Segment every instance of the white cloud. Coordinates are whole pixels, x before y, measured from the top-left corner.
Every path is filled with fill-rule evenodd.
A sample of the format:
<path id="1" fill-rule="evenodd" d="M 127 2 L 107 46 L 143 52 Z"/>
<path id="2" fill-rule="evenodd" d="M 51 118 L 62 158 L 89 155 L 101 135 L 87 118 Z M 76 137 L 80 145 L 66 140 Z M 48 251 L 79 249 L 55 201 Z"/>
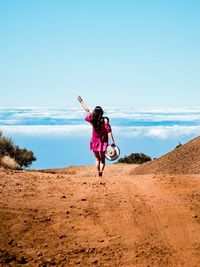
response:
<path id="1" fill-rule="evenodd" d="M 43 109 L 39 108 L 41 109 L 24 109 L 6 110 L 10 112 L 10 116 L 18 119 L 35 118 L 67 118 L 78 118 L 85 112 L 78 110 L 63 110 L 47 109 Z M 6 111 L 5 109 L 2 113 L 2 116 Z"/>
<path id="2" fill-rule="evenodd" d="M 154 137 L 160 139 L 169 139 L 167 138 L 186 136 L 191 134 L 198 135 L 200 134 L 200 126 L 152 126 L 150 127 L 111 127 L 113 128 L 113 132 L 121 136 L 126 137 Z"/>
<path id="3" fill-rule="evenodd" d="M 19 125 L 15 126 L 1 126 L 0 130 L 1 130 L 6 134 L 12 135 L 12 136 L 16 135 L 37 136 L 61 136 L 59 135 L 66 136 L 86 136 L 90 137 L 92 129 L 90 125 L 38 125 L 34 126 Z M 159 126 L 153 127 L 155 126 L 149 127 L 122 127 L 112 126 L 114 136 L 125 137 L 125 138 L 136 137 L 152 137 L 160 139 L 166 139 L 174 137 L 178 137 L 185 136 L 193 134 L 194 135 L 200 135 L 200 126 Z"/>
<path id="4" fill-rule="evenodd" d="M 180 121 L 188 121 L 199 120 L 200 122 L 200 108 L 188 109 L 190 108 L 181 108 L 183 109 L 177 108 L 166 108 L 160 109 L 162 108 L 156 109 L 158 108 L 152 109 L 154 108 L 150 109 L 136 109 L 138 110 L 130 109 L 108 109 L 108 114 L 110 114 L 110 117 L 115 118 L 119 118 L 123 119 L 124 118 L 132 120 L 137 120 L 153 121 L 151 122 L 158 121 L 165 121 L 169 120 Z"/>
<path id="5" fill-rule="evenodd" d="M 123 119 L 129 120 L 133 122 L 137 121 L 142 122 L 142 121 L 153 122 L 171 121 L 186 122 L 200 121 L 200 108 L 166 108 L 138 109 L 136 110 L 128 108 L 127 109 L 111 108 L 107 108 L 105 114 L 112 119 L 117 119 L 122 120 L 122 126 L 123 124 Z M 4 109 L 0 108 L 0 117 L 3 122 L 2 124 L 11 124 L 13 123 L 26 125 L 26 122 L 31 120 L 36 125 L 39 118 L 40 122 L 44 119 L 54 119 L 55 122 L 56 119 L 63 120 L 63 124 L 67 124 L 67 120 L 80 119 L 80 124 L 85 116 L 85 112 L 81 109 L 74 108 L 72 109 L 60 109 L 38 108 L 28 108 Z"/>
<path id="6" fill-rule="evenodd" d="M 1 130 L 5 133 L 11 135 L 16 135 L 14 134 L 21 135 L 36 136 L 47 135 L 51 136 L 52 135 L 56 136 L 57 135 L 66 135 L 64 136 L 73 135 L 80 136 L 84 135 L 89 134 L 90 130 L 91 130 L 89 125 L 29 125 L 31 126 L 23 125 L 16 125 L 14 126 L 1 126 L 0 129 Z"/>

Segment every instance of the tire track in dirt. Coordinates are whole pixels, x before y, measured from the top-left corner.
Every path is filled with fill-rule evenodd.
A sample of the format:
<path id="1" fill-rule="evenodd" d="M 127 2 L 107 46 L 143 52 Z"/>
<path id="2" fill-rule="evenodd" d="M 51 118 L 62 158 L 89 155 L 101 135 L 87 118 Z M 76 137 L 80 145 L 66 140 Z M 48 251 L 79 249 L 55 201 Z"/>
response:
<path id="1" fill-rule="evenodd" d="M 164 184 L 160 185 L 155 176 L 152 175 L 144 176 L 133 176 L 132 178 L 136 186 L 139 193 L 142 197 L 143 201 L 151 208 L 151 212 L 147 221 L 149 225 L 153 224 L 158 233 L 160 237 L 167 245 L 171 249 L 172 253 L 169 257 L 173 262 L 174 265 L 176 261 L 176 266 L 192 266 L 199 266 L 200 262 L 199 257 L 196 257 L 193 250 L 193 246 L 194 242 L 199 242 L 200 235 L 196 233 L 200 233 L 200 227 L 192 221 L 192 216 L 191 212 L 184 201 L 179 201 L 177 193 L 173 194 L 168 190 Z"/>
<path id="2" fill-rule="evenodd" d="M 189 266 L 196 267 L 200 265 L 200 224 L 197 219 L 191 216 L 199 209 L 199 199 L 200 179 L 196 178 L 190 181 L 182 176 L 173 176 L 133 175 L 129 172 L 134 166 L 120 165 L 106 166 L 105 174 L 101 179 L 96 176 L 95 168 L 90 166 L 65 169 L 60 174 L 58 169 L 56 173 L 26 172 L 9 172 L 1 178 L 1 193 L 2 197 L 0 202 L 2 241 L 4 249 L 1 257 L 3 262 L 9 261 L 13 266 L 22 262 L 27 262 L 27 266 L 84 266 L 88 266 L 163 267 Z"/>
<path id="3" fill-rule="evenodd" d="M 145 198 L 144 192 L 139 189 L 135 183 L 133 177 L 125 175 L 123 179 L 119 179 L 117 187 L 121 195 L 125 201 L 126 206 L 122 208 L 127 210 L 129 220 L 128 225 L 125 232 L 125 237 L 126 237 L 124 241 L 126 244 L 127 249 L 126 254 L 127 262 L 127 266 L 171 266 L 176 263 L 176 260 L 172 259 L 172 256 L 174 252 L 170 244 L 166 243 L 166 238 L 160 232 L 157 226 L 156 216 L 152 210 L 152 206 Z"/>
<path id="4" fill-rule="evenodd" d="M 94 194 L 90 208 L 95 211 L 95 215 L 93 219 L 98 228 L 102 228 L 108 240 L 119 247 L 120 247 L 119 253 L 114 256 L 120 259 L 120 266 L 147 266 L 147 264 L 155 264 L 152 266 L 172 266 L 172 261 L 176 267 L 175 260 L 171 260 L 173 252 L 173 250 L 170 245 L 166 242 L 166 238 L 159 233 L 155 216 L 147 202 L 138 191 L 131 177 L 126 174 L 123 177 L 122 173 L 116 173 L 110 182 L 109 177 L 104 177 L 105 186 L 100 187 Z"/>

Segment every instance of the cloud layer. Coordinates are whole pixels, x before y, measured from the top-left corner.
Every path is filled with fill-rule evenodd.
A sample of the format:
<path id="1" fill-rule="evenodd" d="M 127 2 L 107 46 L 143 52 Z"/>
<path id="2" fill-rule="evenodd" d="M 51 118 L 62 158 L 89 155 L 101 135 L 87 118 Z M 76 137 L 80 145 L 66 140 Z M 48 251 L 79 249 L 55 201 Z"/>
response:
<path id="1" fill-rule="evenodd" d="M 40 136 L 81 136 L 91 136 L 91 127 L 88 125 L 55 125 L 57 126 L 49 125 L 50 126 L 44 125 L 45 126 L 40 125 L 30 126 L 19 125 L 15 126 L 2 126 L 1 129 L 3 132 L 9 135 L 17 135 Z M 200 126 L 168 126 L 146 127 L 123 127 L 113 126 L 113 131 L 115 135 L 128 138 L 135 137 L 152 137 L 161 139 L 165 139 L 175 137 L 180 137 L 190 135 L 199 135 L 200 131 Z"/>
<path id="2" fill-rule="evenodd" d="M 159 109 L 153 109 L 135 110 L 127 109 L 107 108 L 106 110 L 111 122 L 114 133 L 121 136 L 132 137 L 142 136 L 159 138 L 164 139 L 177 136 L 196 135 L 200 134 L 200 108 L 188 109 L 173 109 L 169 108 Z M 85 113 L 79 109 L 70 109 L 66 110 L 62 109 L 34 108 L 27 108 L 5 109 L 1 108 L 0 111 L 0 129 L 10 135 L 53 135 L 80 136 L 89 135 L 91 132 L 91 127 L 84 121 Z"/>
<path id="3" fill-rule="evenodd" d="M 0 125 L 57 125 L 82 124 L 85 114 L 82 110 L 74 108 L 75 109 L 59 109 L 37 108 L 20 108 L 10 109 L 0 108 Z M 104 114 L 108 116 L 116 123 L 120 123 L 120 125 L 128 121 L 133 123 L 142 122 L 147 122 L 151 123 L 158 122 L 173 122 L 177 123 L 192 122 L 200 123 L 200 108 L 195 108 L 191 109 L 187 108 L 177 109 L 168 108 L 158 109 L 144 109 L 140 110 L 112 108 L 106 108 L 106 113 Z"/>

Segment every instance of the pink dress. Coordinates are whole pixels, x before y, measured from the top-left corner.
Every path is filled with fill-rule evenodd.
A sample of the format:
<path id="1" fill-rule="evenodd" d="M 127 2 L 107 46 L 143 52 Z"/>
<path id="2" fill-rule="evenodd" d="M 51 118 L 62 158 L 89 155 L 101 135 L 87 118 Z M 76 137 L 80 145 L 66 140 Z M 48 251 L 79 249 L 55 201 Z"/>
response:
<path id="1" fill-rule="evenodd" d="M 92 132 L 92 136 L 90 142 L 90 150 L 101 152 L 105 152 L 108 145 L 108 133 L 111 132 L 111 127 L 109 123 L 106 123 L 102 122 L 100 130 L 97 132 L 93 126 Z M 91 123 L 92 118 L 92 114 L 89 112 L 88 111 L 86 118 L 84 119 L 90 123 Z"/>

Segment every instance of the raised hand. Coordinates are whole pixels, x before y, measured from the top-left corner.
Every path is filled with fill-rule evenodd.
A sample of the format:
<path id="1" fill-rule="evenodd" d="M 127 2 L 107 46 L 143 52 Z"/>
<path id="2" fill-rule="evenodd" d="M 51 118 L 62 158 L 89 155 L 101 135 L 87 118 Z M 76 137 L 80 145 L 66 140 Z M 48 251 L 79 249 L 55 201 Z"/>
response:
<path id="1" fill-rule="evenodd" d="M 80 103 L 83 102 L 82 98 L 80 97 L 82 96 L 78 96 L 77 98 Z"/>
<path id="2" fill-rule="evenodd" d="M 86 105 L 83 101 L 81 97 L 79 96 L 78 95 L 77 99 L 81 104 L 83 108 L 86 112 L 89 112 L 89 110 Z"/>

